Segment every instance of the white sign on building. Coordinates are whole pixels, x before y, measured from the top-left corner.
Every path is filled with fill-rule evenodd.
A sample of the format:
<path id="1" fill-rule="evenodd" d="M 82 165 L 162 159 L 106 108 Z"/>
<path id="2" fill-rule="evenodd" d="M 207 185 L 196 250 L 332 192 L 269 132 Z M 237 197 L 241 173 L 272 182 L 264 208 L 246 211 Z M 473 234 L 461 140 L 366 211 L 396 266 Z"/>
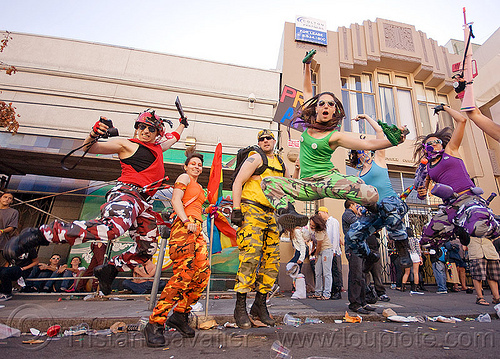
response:
<path id="1" fill-rule="evenodd" d="M 295 29 L 295 40 L 318 44 L 323 45 L 327 45 L 327 35 L 326 22 L 322 20 L 315 19 L 301 16 L 296 16 Z"/>

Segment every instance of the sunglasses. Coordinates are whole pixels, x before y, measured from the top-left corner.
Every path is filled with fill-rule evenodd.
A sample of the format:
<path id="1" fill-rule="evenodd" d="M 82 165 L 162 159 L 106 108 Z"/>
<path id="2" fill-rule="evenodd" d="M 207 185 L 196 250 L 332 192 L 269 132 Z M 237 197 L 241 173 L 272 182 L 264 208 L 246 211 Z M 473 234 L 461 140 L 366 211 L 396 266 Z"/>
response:
<path id="1" fill-rule="evenodd" d="M 431 145 L 442 144 L 442 140 L 441 139 L 438 139 L 434 140 L 426 142 L 426 145 Z"/>
<path id="2" fill-rule="evenodd" d="M 148 126 L 144 124 L 139 124 L 138 127 L 138 129 L 142 131 L 146 129 L 147 128 L 150 133 L 154 133 L 156 132 L 156 128 L 153 126 Z"/>
<path id="3" fill-rule="evenodd" d="M 271 136 L 263 136 L 265 137 L 260 137 L 259 139 L 259 143 L 261 141 L 267 140 L 269 141 L 275 139 Z"/>
<path id="4" fill-rule="evenodd" d="M 335 107 L 335 102 L 332 100 L 328 101 L 320 100 L 317 105 L 320 107 L 322 107 L 326 104 L 328 104 L 329 107 Z"/>

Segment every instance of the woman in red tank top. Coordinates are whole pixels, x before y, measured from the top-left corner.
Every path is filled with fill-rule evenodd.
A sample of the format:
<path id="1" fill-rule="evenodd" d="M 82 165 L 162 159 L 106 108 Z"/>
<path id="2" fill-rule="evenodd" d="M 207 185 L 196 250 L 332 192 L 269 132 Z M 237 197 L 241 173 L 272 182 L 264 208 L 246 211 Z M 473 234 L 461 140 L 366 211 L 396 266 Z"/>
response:
<path id="1" fill-rule="evenodd" d="M 187 159 L 184 166 L 186 173 L 180 174 L 175 183 L 172 198 L 172 204 L 177 216 L 172 226 L 169 242 L 169 250 L 170 258 L 173 262 L 173 274 L 162 292 L 159 300 L 150 317 L 145 330 L 146 341 L 149 346 L 161 346 L 163 337 L 163 324 L 178 330 L 185 337 L 194 337 L 195 332 L 188 324 L 188 316 L 191 309 L 191 305 L 197 302 L 208 283 L 210 275 L 210 271 L 206 241 L 202 233 L 202 205 L 206 198 L 203 188 L 197 181 L 203 169 L 202 165 L 203 155 L 194 152 Z M 175 306 L 175 308 L 171 316 L 167 319 L 168 312 Z"/>

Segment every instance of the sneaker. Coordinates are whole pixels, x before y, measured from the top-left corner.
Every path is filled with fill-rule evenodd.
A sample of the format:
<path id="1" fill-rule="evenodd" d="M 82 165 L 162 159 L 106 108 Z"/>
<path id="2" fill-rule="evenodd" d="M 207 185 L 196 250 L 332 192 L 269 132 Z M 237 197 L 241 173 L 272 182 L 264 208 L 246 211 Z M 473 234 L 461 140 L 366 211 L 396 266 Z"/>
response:
<path id="1" fill-rule="evenodd" d="M 436 294 L 448 294 L 448 291 L 447 290 L 443 290 L 441 291 L 437 291 Z"/>
<path id="2" fill-rule="evenodd" d="M 364 309 L 368 311 L 376 311 L 376 308 L 368 304 L 367 303 L 364 307 L 363 305 L 363 309 Z"/>
<path id="3" fill-rule="evenodd" d="M 383 302 L 388 302 L 390 301 L 390 297 L 388 295 L 384 294 L 380 296 L 379 299 L 380 300 Z"/>
<path id="4" fill-rule="evenodd" d="M 12 295 L 4 294 L 0 294 L 0 302 L 7 301 L 11 299 L 12 299 Z"/>

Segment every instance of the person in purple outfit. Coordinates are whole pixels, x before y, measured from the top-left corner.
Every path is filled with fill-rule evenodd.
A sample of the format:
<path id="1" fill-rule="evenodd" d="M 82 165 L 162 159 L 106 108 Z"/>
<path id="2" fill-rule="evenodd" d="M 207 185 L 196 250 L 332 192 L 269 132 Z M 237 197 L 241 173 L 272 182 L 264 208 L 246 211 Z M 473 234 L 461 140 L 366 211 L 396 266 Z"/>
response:
<path id="1" fill-rule="evenodd" d="M 500 236 L 500 223 L 497 216 L 488 207 L 486 201 L 479 195 L 482 191 L 474 185 L 459 154 L 459 148 L 464 135 L 467 118 L 457 111 L 447 106 L 443 106 L 443 110 L 447 112 L 455 121 L 456 125 L 453 132 L 447 127 L 434 133 L 419 137 L 413 156 L 420 161 L 425 156 L 428 160 L 428 177 L 424 185 L 417 189 L 418 193 L 421 197 L 426 197 L 429 186 L 431 180 L 436 183 L 431 193 L 441 197 L 444 203 L 423 230 L 421 242 L 422 245 L 430 244 L 434 248 L 441 247 L 444 243 L 455 237 L 459 238 L 463 245 L 468 245 L 471 237 L 487 238 L 493 240 Z"/>

